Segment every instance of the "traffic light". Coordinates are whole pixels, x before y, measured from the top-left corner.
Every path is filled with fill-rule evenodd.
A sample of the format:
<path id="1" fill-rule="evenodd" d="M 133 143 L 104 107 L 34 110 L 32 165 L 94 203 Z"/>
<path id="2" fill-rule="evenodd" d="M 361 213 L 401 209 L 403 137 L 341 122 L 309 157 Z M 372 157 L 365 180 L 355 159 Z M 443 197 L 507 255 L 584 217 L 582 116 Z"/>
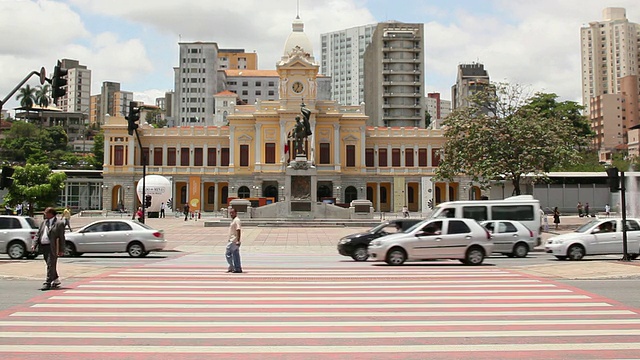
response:
<path id="1" fill-rule="evenodd" d="M 125 118 L 127 119 L 128 123 L 128 133 L 129 135 L 133 135 L 134 131 L 138 128 L 139 125 L 135 122 L 139 121 L 140 117 L 140 108 L 135 106 L 135 102 L 130 102 L 129 107 L 129 112 L 127 116 Z"/>
<path id="2" fill-rule="evenodd" d="M 58 106 L 58 98 L 66 96 L 66 90 L 67 82 L 66 75 L 68 74 L 68 70 L 62 67 L 62 63 L 58 60 L 57 64 L 54 68 L 54 71 L 52 77 L 51 83 L 52 87 L 52 94 L 53 102 Z"/>
<path id="3" fill-rule="evenodd" d="M 147 194 L 146 196 L 145 194 L 145 208 L 147 208 L 151 207 L 152 196 Z"/>
<path id="4" fill-rule="evenodd" d="M 618 173 L 618 169 L 615 167 L 611 167 L 613 168 L 607 168 L 606 170 L 608 177 L 608 183 L 610 190 L 610 192 L 618 192 L 620 187 L 620 182 Z"/>
<path id="5" fill-rule="evenodd" d="M 0 189 L 3 189 L 8 188 L 12 186 L 14 179 L 10 177 L 12 176 L 14 172 L 14 168 L 7 166 L 3 166 L 2 169 L 2 173 L 0 176 Z"/>

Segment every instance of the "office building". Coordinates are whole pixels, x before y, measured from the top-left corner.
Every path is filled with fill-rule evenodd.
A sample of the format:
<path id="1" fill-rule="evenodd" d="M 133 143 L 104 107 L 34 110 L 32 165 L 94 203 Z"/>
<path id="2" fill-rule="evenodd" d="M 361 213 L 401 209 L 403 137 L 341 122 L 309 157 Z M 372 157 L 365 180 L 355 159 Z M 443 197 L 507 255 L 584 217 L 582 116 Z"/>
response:
<path id="1" fill-rule="evenodd" d="M 370 44 L 366 49 L 364 55 L 364 89 L 366 113 L 369 117 L 368 125 L 377 126 L 406 127 L 425 127 L 424 84 L 424 24 L 413 24 L 397 22 L 385 22 L 377 24 Z"/>
<path id="2" fill-rule="evenodd" d="M 371 24 L 328 33 L 321 34 L 321 73 L 331 78 L 331 99 L 343 105 L 358 105 L 364 102 L 364 53 L 371 40 L 377 24 Z"/>
<path id="3" fill-rule="evenodd" d="M 122 91 L 120 83 L 106 81 L 102 84 L 100 93 L 91 97 L 91 102 L 90 123 L 94 123 L 105 124 L 105 116 L 125 116 L 128 114 L 129 104 L 133 99 L 133 92 L 126 91 Z"/>
<path id="4" fill-rule="evenodd" d="M 219 69 L 226 70 L 226 69 L 251 70 L 257 70 L 258 62 L 257 53 L 246 53 L 244 49 L 218 49 L 218 57 Z"/>
<path id="5" fill-rule="evenodd" d="M 451 99 L 452 110 L 463 107 L 465 107 L 469 105 L 468 97 L 474 93 L 479 91 L 483 91 L 490 83 L 490 78 L 488 73 L 485 69 L 483 64 L 477 63 L 470 64 L 460 64 L 458 67 L 456 83 L 452 86 Z"/>
<path id="6" fill-rule="evenodd" d="M 426 103 L 426 108 L 430 118 L 429 124 L 427 124 L 427 127 L 434 128 L 440 128 L 443 120 L 451 113 L 451 101 L 442 99 L 440 93 L 429 93 L 425 99 Z"/>
<path id="7" fill-rule="evenodd" d="M 61 67 L 68 70 L 67 77 L 66 95 L 58 99 L 57 107 L 63 111 L 67 112 L 82 113 L 89 116 L 91 99 L 91 71 L 86 66 L 82 65 L 77 60 L 65 59 L 61 59 Z"/>

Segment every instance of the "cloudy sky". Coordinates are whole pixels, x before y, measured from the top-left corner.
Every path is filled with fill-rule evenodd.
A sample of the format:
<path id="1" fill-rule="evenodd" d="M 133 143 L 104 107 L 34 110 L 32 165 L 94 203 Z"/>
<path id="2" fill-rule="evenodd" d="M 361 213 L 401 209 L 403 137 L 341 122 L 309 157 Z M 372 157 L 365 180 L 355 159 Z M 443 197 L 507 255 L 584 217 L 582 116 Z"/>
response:
<path id="1" fill-rule="evenodd" d="M 554 92 L 562 99 L 580 101 L 580 55 L 579 32 L 582 25 L 602 19 L 602 10 L 606 7 L 625 7 L 630 21 L 640 23 L 640 8 L 635 0 L 485 0 L 434 0 L 430 1 L 394 0 L 247 0 L 235 2 L 208 0 L 0 0 L 0 32 L 3 36 L 0 48 L 0 99 L 5 97 L 28 73 L 43 66 L 51 73 L 56 60 L 64 58 L 75 59 L 92 70 L 92 94 L 97 94 L 103 81 L 121 82 L 123 90 L 133 91 L 135 99 L 151 103 L 173 87 L 173 67 L 178 65 L 178 41 L 202 41 L 217 42 L 220 48 L 244 48 L 247 52 L 257 51 L 260 69 L 273 69 L 281 54 L 299 3 L 300 15 L 305 24 L 305 31 L 313 43 L 316 59 L 320 58 L 320 34 L 387 20 L 425 23 L 426 88 L 427 92 L 440 92 L 446 100 L 450 98 L 450 87 L 455 81 L 457 65 L 461 63 L 482 62 L 494 81 L 506 81 L 530 86 L 534 91 Z M 4 109 L 17 106 L 14 95 Z M 40 83 L 34 78 L 29 84 L 35 86 Z"/>

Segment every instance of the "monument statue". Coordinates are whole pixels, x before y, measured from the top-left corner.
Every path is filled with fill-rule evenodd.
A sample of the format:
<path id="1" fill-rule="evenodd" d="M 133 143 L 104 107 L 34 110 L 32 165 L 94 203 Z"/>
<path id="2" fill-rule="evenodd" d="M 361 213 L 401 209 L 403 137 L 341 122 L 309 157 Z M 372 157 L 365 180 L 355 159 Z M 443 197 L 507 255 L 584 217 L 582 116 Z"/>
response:
<path id="1" fill-rule="evenodd" d="M 295 142 L 296 155 L 306 155 L 304 148 L 304 141 L 308 136 L 312 135 L 311 126 L 309 120 L 311 112 L 306 106 L 303 101 L 301 105 L 301 112 L 303 119 L 300 118 L 300 116 L 295 116 L 296 124 L 293 131 Z"/>

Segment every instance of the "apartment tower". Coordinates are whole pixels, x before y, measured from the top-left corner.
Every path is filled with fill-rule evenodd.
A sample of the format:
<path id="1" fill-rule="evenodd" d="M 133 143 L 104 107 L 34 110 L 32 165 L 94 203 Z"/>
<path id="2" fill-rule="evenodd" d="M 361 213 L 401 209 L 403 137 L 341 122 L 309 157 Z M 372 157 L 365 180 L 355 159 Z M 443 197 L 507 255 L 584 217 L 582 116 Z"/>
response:
<path id="1" fill-rule="evenodd" d="M 91 70 L 87 69 L 87 67 L 79 64 L 79 60 L 63 59 L 61 61 L 62 68 L 68 69 L 67 80 L 66 94 L 58 100 L 58 107 L 64 111 L 82 113 L 88 117 L 90 112 L 91 94 Z"/>

